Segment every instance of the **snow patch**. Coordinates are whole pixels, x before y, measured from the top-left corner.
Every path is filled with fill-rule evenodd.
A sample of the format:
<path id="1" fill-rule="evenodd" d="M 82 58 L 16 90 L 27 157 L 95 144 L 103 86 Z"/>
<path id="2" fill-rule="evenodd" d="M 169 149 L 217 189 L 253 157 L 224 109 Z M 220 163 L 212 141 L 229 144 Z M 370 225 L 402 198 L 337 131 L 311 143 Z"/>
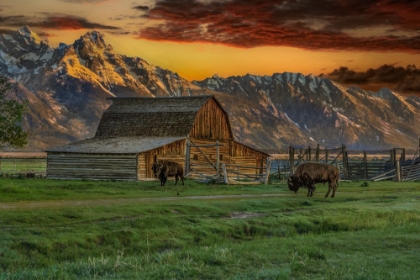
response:
<path id="1" fill-rule="evenodd" d="M 299 128 L 300 128 L 299 124 L 293 121 L 287 114 L 288 113 L 284 113 L 284 114 L 288 120 L 294 124 Z"/>

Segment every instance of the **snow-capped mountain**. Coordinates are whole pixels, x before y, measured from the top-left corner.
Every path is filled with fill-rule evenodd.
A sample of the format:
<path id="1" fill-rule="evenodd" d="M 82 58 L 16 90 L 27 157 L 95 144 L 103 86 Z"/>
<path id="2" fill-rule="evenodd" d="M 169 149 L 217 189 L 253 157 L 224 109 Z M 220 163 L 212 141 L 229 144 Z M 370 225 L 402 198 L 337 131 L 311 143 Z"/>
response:
<path id="1" fill-rule="evenodd" d="M 378 149 L 394 147 L 416 147 L 420 134 L 420 97 L 405 97 L 388 89 L 384 88 L 377 92 L 365 91 L 357 87 L 344 87 L 326 78 L 317 77 L 312 75 L 305 76 L 299 73 L 286 73 L 276 73 L 271 76 L 256 76 L 250 75 L 222 78 L 216 76 L 200 81 L 193 81 L 196 85 L 234 96 L 244 97 L 256 104 L 271 108 L 273 115 L 279 118 L 286 118 L 292 123 L 312 142 L 312 146 L 317 143 L 331 147 L 338 146 L 342 143 L 354 149 Z"/>
<path id="2" fill-rule="evenodd" d="M 215 94 L 229 114 L 236 139 L 251 146 L 264 149 L 284 148 L 290 144 L 299 145 L 314 145 L 318 143 L 329 146 L 339 146 L 343 143 L 352 148 L 388 148 L 396 146 L 416 147 L 420 133 L 420 98 L 404 97 L 385 88 L 376 93 L 363 91 L 359 88 L 346 88 L 325 78 L 292 73 L 274 74 L 270 76 L 256 76 L 250 75 L 222 78 L 216 76 L 200 81 L 189 82 L 173 72 L 149 64 L 143 59 L 115 53 L 112 46 L 108 45 L 100 33 L 95 31 L 86 33 L 72 44 L 61 44 L 56 48 L 51 47 L 27 27 L 8 34 L 0 34 L 0 74 L 9 77 L 16 85 L 13 98 L 28 100 L 29 110 L 25 118 L 30 134 L 29 148 L 44 149 L 48 147 L 93 136 L 103 111 L 109 106 L 108 97 L 147 96 L 178 96 Z"/>

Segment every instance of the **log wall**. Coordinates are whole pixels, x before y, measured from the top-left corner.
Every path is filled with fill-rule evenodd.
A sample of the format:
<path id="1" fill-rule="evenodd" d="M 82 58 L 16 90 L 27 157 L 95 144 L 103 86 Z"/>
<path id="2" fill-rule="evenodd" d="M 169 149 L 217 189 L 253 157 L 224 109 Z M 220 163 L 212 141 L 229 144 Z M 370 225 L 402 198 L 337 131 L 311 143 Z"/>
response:
<path id="1" fill-rule="evenodd" d="M 86 154 L 64 153 L 48 153 L 47 158 L 47 179 L 80 179 L 103 180 L 116 180 L 133 181 L 137 179 L 137 169 L 136 171 L 137 159 L 136 154 Z"/>

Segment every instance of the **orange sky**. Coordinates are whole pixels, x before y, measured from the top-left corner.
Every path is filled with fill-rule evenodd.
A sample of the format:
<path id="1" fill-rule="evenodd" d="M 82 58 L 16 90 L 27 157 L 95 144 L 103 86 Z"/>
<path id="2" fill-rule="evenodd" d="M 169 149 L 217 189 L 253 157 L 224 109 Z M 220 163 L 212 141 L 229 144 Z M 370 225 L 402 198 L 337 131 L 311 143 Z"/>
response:
<path id="1" fill-rule="evenodd" d="M 233 0 L 229 1 L 209 0 L 140 0 L 136 2 L 116 0 L 49 0 L 37 1 L 35 5 L 28 5 L 28 0 L 2 0 L 0 7 L 0 32 L 15 30 L 27 25 L 56 47 L 60 41 L 69 45 L 88 31 L 96 30 L 105 36 L 105 41 L 113 46 L 117 53 L 140 57 L 152 64 L 175 72 L 189 80 L 200 80 L 217 74 L 222 77 L 247 74 L 270 75 L 276 72 L 300 72 L 304 74 L 314 74 L 329 73 L 343 66 L 356 71 L 365 71 L 370 68 L 377 68 L 385 64 L 405 67 L 410 64 L 420 65 L 420 1 L 368 1 L 350 0 L 336 1 L 320 0 L 316 1 L 302 0 L 275 1 L 259 0 Z"/>

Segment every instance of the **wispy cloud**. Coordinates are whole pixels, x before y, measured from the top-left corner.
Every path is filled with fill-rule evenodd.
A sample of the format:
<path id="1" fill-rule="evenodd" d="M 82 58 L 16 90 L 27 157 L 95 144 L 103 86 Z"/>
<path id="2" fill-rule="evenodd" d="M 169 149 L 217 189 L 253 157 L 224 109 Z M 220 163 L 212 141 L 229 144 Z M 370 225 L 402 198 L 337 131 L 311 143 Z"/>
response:
<path id="1" fill-rule="evenodd" d="M 3 26 L 20 27 L 27 25 L 34 27 L 39 27 L 45 29 L 67 30 L 90 29 L 95 29 L 118 30 L 119 27 L 92 22 L 84 18 L 76 16 L 71 15 L 57 14 L 44 13 L 39 17 L 32 17 L 20 15 L 16 16 L 8 16 L 4 17 L 0 16 L 0 21 Z"/>
<path id="2" fill-rule="evenodd" d="M 415 1 L 404 0 L 400 1 L 386 0 L 376 1 L 354 0 L 331 1 L 327 0 L 284 0 L 280 1 L 264 0 L 203 1 L 197 0 L 159 0 L 149 9 L 138 9 L 145 13 L 144 17 L 152 21 L 156 21 L 156 25 L 145 28 L 138 31 L 138 37 L 143 39 L 185 42 L 202 42 L 217 43 L 244 48 L 249 48 L 259 46 L 289 46 L 310 49 L 330 49 L 351 50 L 400 51 L 412 53 L 420 53 L 420 37 L 418 33 L 420 22 L 420 5 Z M 383 28 L 383 34 L 372 36 L 357 36 L 353 34 L 362 28 Z M 411 36 L 397 36 L 389 30 L 394 30 L 408 32 Z"/>

